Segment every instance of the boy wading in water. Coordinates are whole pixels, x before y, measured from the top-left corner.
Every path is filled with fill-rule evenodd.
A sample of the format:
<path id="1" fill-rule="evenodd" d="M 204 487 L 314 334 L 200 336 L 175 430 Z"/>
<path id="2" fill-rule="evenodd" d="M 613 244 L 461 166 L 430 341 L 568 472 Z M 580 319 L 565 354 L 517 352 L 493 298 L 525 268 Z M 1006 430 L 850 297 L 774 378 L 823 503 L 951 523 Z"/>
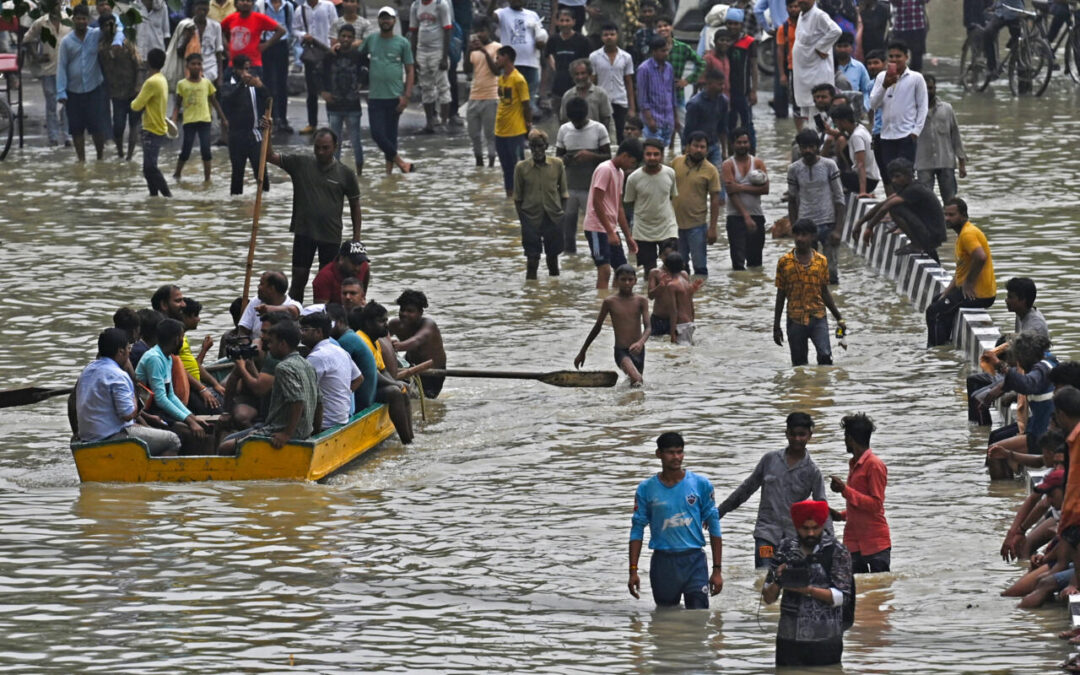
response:
<path id="1" fill-rule="evenodd" d="M 662 337 L 669 334 L 671 342 L 683 345 L 693 345 L 694 319 L 693 294 L 705 283 L 703 277 L 692 281 L 685 269 L 685 263 L 678 251 L 669 251 L 663 258 L 662 266 L 651 271 L 649 277 L 649 297 L 654 299 L 653 312 L 650 322 L 652 336 Z"/>
<path id="2" fill-rule="evenodd" d="M 628 264 L 622 264 L 615 270 L 615 284 L 618 292 L 603 301 L 597 320 L 573 363 L 579 370 L 585 361 L 587 350 L 603 328 L 606 317 L 610 314 L 615 338 L 614 357 L 617 364 L 630 378 L 632 386 L 641 386 L 643 379 L 641 374 L 644 369 L 645 344 L 650 334 L 650 319 L 647 298 L 633 292 L 636 281 L 636 270 Z"/>

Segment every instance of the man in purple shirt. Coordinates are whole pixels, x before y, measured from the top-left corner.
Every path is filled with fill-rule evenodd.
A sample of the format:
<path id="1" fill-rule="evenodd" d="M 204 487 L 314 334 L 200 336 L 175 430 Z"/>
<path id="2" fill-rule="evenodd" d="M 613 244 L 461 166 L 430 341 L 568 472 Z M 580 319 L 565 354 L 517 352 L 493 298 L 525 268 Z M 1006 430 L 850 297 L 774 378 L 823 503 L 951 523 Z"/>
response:
<path id="1" fill-rule="evenodd" d="M 673 68 L 667 61 L 670 49 L 665 38 L 657 36 L 650 43 L 651 57 L 639 66 L 636 77 L 638 110 L 645 124 L 644 137 L 661 139 L 665 146 L 670 145 L 673 134 L 680 128 L 675 111 L 675 81 Z"/>

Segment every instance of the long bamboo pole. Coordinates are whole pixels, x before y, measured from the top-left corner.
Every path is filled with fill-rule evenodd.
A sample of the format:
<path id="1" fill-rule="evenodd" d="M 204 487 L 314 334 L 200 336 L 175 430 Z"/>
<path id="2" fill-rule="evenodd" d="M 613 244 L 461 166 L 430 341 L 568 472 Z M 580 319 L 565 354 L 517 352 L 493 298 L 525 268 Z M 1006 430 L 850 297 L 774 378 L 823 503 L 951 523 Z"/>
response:
<path id="1" fill-rule="evenodd" d="M 263 119 L 270 123 L 262 130 L 263 134 L 258 171 L 258 180 L 249 245 L 246 263 L 241 312 L 247 307 L 249 301 L 251 280 L 253 272 L 254 259 L 259 223 L 268 151 L 272 129 L 272 98 L 267 98 L 266 109 Z"/>

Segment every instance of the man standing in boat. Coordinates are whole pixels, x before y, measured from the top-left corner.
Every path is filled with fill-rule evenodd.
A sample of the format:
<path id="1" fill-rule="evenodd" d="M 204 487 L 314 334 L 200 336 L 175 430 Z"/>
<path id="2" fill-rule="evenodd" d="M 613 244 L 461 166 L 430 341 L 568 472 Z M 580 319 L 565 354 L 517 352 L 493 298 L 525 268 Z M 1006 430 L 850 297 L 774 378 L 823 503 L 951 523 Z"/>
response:
<path id="1" fill-rule="evenodd" d="M 303 301 L 312 263 L 317 252 L 320 269 L 331 263 L 338 256 L 342 240 L 342 214 L 344 202 L 348 202 L 352 226 L 352 240 L 359 242 L 361 237 L 360 189 L 355 171 L 334 158 L 339 138 L 330 130 L 324 128 L 315 132 L 313 138 L 313 154 L 300 153 L 280 154 L 268 146 L 267 162 L 278 166 L 290 175 L 294 189 L 290 230 L 294 234 L 292 258 L 292 284 L 288 295 L 299 302 Z M 263 119 L 263 133 L 270 133 L 269 122 Z"/>
<path id="2" fill-rule="evenodd" d="M 649 574 L 654 600 L 660 608 L 677 606 L 683 597 L 687 609 L 706 609 L 709 604 L 708 597 L 719 593 L 723 588 L 721 527 L 715 503 L 713 486 L 705 476 L 683 469 L 684 439 L 677 432 L 665 432 L 658 437 L 656 455 L 660 459 L 662 471 L 639 484 L 636 492 L 629 547 L 629 574 L 628 589 L 635 598 L 639 598 L 640 584 L 638 565 L 646 524 L 650 530 L 649 546 L 653 551 Z M 708 527 L 713 560 L 712 573 L 708 572 L 704 546 L 703 527 Z"/>
<path id="3" fill-rule="evenodd" d="M 75 406 L 78 423 L 78 440 L 87 443 L 120 440 L 126 438 L 135 438 L 145 442 L 152 456 L 176 456 L 181 448 L 180 438 L 171 431 L 138 425 L 133 422 L 138 413 L 133 382 L 127 372 L 130 347 L 127 334 L 121 329 L 111 328 L 102 332 L 98 339 L 98 357 L 84 369 L 75 386 Z"/>

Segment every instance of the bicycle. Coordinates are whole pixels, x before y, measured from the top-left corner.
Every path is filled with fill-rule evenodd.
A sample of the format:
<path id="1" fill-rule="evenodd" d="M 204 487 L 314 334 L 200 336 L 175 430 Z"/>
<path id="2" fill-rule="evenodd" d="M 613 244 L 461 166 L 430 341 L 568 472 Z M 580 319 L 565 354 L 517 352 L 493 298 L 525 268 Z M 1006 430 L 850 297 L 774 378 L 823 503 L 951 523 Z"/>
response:
<path id="1" fill-rule="evenodd" d="M 1080 83 L 1080 4 L 1073 0 L 1069 0 L 1067 10 L 1064 16 L 1064 26 L 1053 42 L 1048 38 L 1051 15 L 1051 5 L 1054 0 L 1044 2 L 1040 0 L 1033 0 L 1033 6 L 1038 14 L 1034 24 L 1040 35 L 1051 46 L 1051 52 L 1055 58 L 1064 41 L 1064 59 L 1066 72 L 1074 82 Z"/>
<path id="2" fill-rule="evenodd" d="M 1010 89 L 1014 96 L 1029 94 L 1040 96 L 1045 92 L 1052 74 L 1054 59 L 1052 50 L 1037 28 L 1033 27 L 1038 16 L 1035 12 L 1013 8 L 1013 12 L 1024 16 L 1017 23 L 1021 34 L 1012 42 L 1004 59 L 998 58 L 996 68 L 991 71 L 987 66 L 985 52 L 986 26 L 971 31 L 964 43 L 961 58 L 961 84 L 966 91 L 984 91 L 990 82 L 1000 77 L 1007 69 Z M 995 39 L 992 47 L 998 55 L 999 47 Z"/>

